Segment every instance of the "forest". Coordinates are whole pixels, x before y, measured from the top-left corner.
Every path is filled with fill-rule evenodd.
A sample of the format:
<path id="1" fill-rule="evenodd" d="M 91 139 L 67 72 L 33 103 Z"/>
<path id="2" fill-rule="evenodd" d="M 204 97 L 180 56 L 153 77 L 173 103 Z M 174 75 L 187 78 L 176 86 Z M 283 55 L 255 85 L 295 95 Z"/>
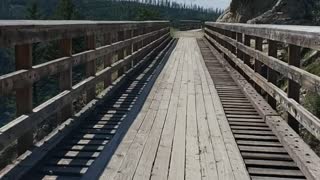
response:
<path id="1" fill-rule="evenodd" d="M 142 20 L 146 19 L 151 20 L 158 20 L 162 19 L 171 20 L 187 19 L 200 20 L 216 20 L 223 11 L 222 9 L 209 9 L 193 4 L 187 4 L 177 3 L 173 1 L 165 0 L 147 0 L 143 2 L 136 0 L 91 0 L 48 0 L 44 1 L 36 0 L 1 0 L 0 5 L 0 19 L 26 19 L 31 10 L 37 9 L 37 13 L 39 19 L 63 19 L 63 13 L 71 13 L 70 19 L 93 20 Z M 69 11 L 62 12 L 58 10 L 63 5 L 69 6 Z"/>

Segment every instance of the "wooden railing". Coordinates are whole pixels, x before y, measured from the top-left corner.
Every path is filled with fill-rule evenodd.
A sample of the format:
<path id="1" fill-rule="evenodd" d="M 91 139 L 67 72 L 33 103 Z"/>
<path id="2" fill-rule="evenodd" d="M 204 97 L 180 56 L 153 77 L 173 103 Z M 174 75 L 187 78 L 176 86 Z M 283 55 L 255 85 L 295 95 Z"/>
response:
<path id="1" fill-rule="evenodd" d="M 309 132 L 313 134 L 316 138 L 320 139 L 320 120 L 299 103 L 300 95 L 300 91 L 301 87 L 315 93 L 320 94 L 320 77 L 310 73 L 300 68 L 301 60 L 301 48 L 309 48 L 315 50 L 320 50 L 320 27 L 292 26 L 268 25 L 231 24 L 223 23 L 215 23 L 207 22 L 205 28 L 206 38 L 223 53 L 228 60 L 239 69 L 250 81 L 254 82 L 257 91 L 261 92 L 261 89 L 268 94 L 268 103 L 275 109 L 278 102 L 288 113 L 288 123 L 295 131 L 299 131 L 299 124 L 303 125 Z M 277 52 L 281 44 L 288 45 L 288 61 L 284 62 L 277 58 Z M 277 86 L 277 78 L 278 75 L 285 77 L 288 81 L 287 93 Z M 268 53 L 263 52 L 263 47 L 267 47 Z M 267 45 L 263 45 L 265 41 Z"/>
<path id="2" fill-rule="evenodd" d="M 6 75 L 0 76 L 0 96 L 6 96 L 15 94 L 16 100 L 17 113 L 18 117 L 0 129 L 0 150 L 3 150 L 17 140 L 18 154 L 22 154 L 33 145 L 34 141 L 33 133 L 36 127 L 47 118 L 52 115 L 58 114 L 56 124 L 59 124 L 74 114 L 72 102 L 85 93 L 87 103 L 96 97 L 96 84 L 103 82 L 105 88 L 111 85 L 113 80 L 112 76 L 115 72 L 118 78 L 137 64 L 145 56 L 160 44 L 170 39 L 169 30 L 169 23 L 164 21 L 152 22 L 120 22 L 88 21 L 0 21 L 0 47 L 14 47 L 15 51 L 15 57 L 16 71 Z M 33 84 L 44 78 L 53 75 L 58 75 L 60 93 L 37 107 L 33 107 Z M 58 40 L 60 43 L 60 58 L 41 64 L 33 66 L 32 58 L 33 44 L 40 42 L 50 42 Z M 79 65 L 85 65 L 86 78 L 77 84 L 73 84 L 72 79 L 72 70 Z M 85 37 L 85 42 L 86 50 L 80 53 L 72 54 L 72 40 L 79 37 Z M 97 72 L 96 62 L 97 58 L 103 58 L 103 69 Z M 101 46 L 97 47 L 96 39 L 99 36 L 103 37 L 103 42 Z M 112 59 L 116 54 L 117 60 L 112 63 Z"/>
<path id="3" fill-rule="evenodd" d="M 319 168 L 320 158 L 301 137 L 299 133 L 299 129 L 300 124 L 319 140 L 320 138 L 320 120 L 300 104 L 300 89 L 303 88 L 313 93 L 320 94 L 320 77 L 310 73 L 300 68 L 301 60 L 302 48 L 309 48 L 317 51 L 320 50 L 320 27 L 290 26 L 270 25 L 229 24 L 223 23 L 214 23 L 208 22 L 205 26 L 205 37 L 211 45 L 213 51 L 220 57 L 220 61 L 226 68 L 238 84 L 243 87 L 243 91 L 248 97 L 270 127 L 281 143 L 304 174 L 309 179 L 319 179 Z M 288 59 L 283 61 L 278 58 L 278 49 L 288 47 Z M 281 89 L 277 83 L 279 77 L 288 81 L 287 93 Z M 278 104 L 288 115 L 287 122 L 281 117 L 281 113 L 276 111 Z M 266 96 L 267 103 L 263 97 Z"/>

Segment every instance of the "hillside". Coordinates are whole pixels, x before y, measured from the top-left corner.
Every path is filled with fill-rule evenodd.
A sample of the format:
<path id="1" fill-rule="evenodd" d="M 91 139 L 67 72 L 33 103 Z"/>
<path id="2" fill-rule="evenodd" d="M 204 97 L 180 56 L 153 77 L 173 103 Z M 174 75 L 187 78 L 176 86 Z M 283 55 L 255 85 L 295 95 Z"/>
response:
<path id="1" fill-rule="evenodd" d="M 264 24 L 312 24 L 313 18 L 312 18 L 314 10 L 315 5 L 317 1 L 315 0 L 266 0 L 262 1 L 250 0 L 232 0 L 230 7 L 223 14 L 218 20 L 222 22 L 234 22 Z"/>
<path id="2" fill-rule="evenodd" d="M 137 1 L 108 0 L 107 0 L 72 0 L 76 8 L 76 17 L 73 19 L 98 20 L 138 20 L 140 9 L 146 9 L 157 14 L 157 17 L 152 19 L 166 19 L 171 20 L 186 19 L 209 20 L 213 20 L 217 19 L 222 10 L 216 9 L 207 9 L 199 6 L 182 4 L 168 1 L 159 0 L 146 3 L 141 3 Z M 0 19 L 25 19 L 28 12 L 28 8 L 31 6 L 32 2 L 36 2 L 39 7 L 42 20 L 43 19 L 50 19 L 54 18 L 55 10 L 59 0 L 48 0 L 44 1 L 40 0 L 1 0 L 0 5 Z"/>

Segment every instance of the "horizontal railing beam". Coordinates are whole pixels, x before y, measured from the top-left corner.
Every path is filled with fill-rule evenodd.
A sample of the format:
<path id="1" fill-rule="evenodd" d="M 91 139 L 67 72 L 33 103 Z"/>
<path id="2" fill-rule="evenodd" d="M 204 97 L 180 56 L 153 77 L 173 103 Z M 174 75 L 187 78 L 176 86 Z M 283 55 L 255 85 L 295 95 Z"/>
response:
<path id="1" fill-rule="evenodd" d="M 111 67 L 108 67 L 99 72 L 95 76 L 91 76 L 71 88 L 73 89 L 64 91 L 46 102 L 35 108 L 32 113 L 27 115 L 23 115 L 12 121 L 6 125 L 0 128 L 0 151 L 5 148 L 20 137 L 26 132 L 34 127 L 51 115 L 57 112 L 66 105 L 71 102 L 80 95 L 100 82 L 103 82 L 106 77 L 111 75 L 111 73 L 117 71 L 125 65 L 131 62 L 137 58 L 144 56 L 149 52 L 155 49 L 156 46 L 165 41 L 167 42 L 170 38 L 169 32 L 162 32 L 158 35 L 162 35 L 161 37 L 141 48 L 137 51 L 128 56 L 123 59 L 116 62 L 111 65 Z"/>
<path id="2" fill-rule="evenodd" d="M 281 89 L 269 82 L 263 77 L 252 69 L 230 51 L 221 45 L 211 37 L 207 34 L 204 36 L 217 47 L 226 55 L 249 77 L 265 91 L 279 102 L 283 108 L 287 111 L 311 133 L 320 140 L 320 120 L 293 99 L 287 97 L 287 94 L 281 90 Z M 220 38 L 217 35 L 216 38 Z"/>
<path id="3" fill-rule="evenodd" d="M 13 90 L 23 87 L 27 84 L 34 83 L 40 80 L 41 78 L 53 75 L 68 70 L 69 68 L 77 66 L 91 61 L 97 58 L 99 58 L 126 47 L 131 44 L 136 43 L 143 40 L 155 35 L 158 33 L 162 33 L 168 31 L 168 27 L 145 34 L 139 35 L 135 37 L 121 41 L 116 42 L 105 46 L 99 47 L 93 50 L 90 50 L 75 54 L 69 57 L 64 57 L 54 60 L 35 66 L 29 70 L 22 70 L 16 71 L 12 73 L 0 76 L 0 95 L 4 95 L 12 93 Z"/>
<path id="4" fill-rule="evenodd" d="M 320 50 L 320 26 L 305 26 L 283 25 L 274 25 L 268 24 L 262 25 L 234 23 L 226 23 L 206 22 L 205 24 L 209 26 L 244 34 L 272 40 L 281 42 L 289 44 L 293 44 L 299 46 L 313 49 Z"/>
<path id="5" fill-rule="evenodd" d="M 214 35 L 227 42 L 231 44 L 238 49 L 254 58 L 258 60 L 272 69 L 278 72 L 283 75 L 287 78 L 299 84 L 305 88 L 309 90 L 319 94 L 320 96 L 320 77 L 310 73 L 297 67 L 290 65 L 274 57 L 269 56 L 266 54 L 251 47 L 245 45 L 231 38 L 224 36 L 221 34 L 213 31 L 207 28 L 206 27 L 206 31 L 213 35 Z"/>
<path id="6" fill-rule="evenodd" d="M 15 45 L 31 43 L 42 42 L 64 39 L 71 38 L 81 37 L 90 35 L 95 34 L 106 33 L 110 32 L 123 31 L 134 29 L 139 29 L 145 27 L 153 27 L 154 25 L 161 26 L 168 26 L 170 22 L 166 21 L 40 21 L 30 21 L 12 20 L 8 21 L 4 20 L 0 20 L 0 47 L 11 47 Z"/>

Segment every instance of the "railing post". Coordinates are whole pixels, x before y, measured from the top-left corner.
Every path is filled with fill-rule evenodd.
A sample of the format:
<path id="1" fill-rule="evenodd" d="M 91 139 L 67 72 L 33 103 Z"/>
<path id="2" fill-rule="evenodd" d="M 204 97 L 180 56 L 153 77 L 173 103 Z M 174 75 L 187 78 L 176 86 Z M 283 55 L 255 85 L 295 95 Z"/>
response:
<path id="1" fill-rule="evenodd" d="M 289 53 L 288 64 L 296 67 L 300 67 L 301 52 L 301 47 L 294 45 L 289 45 Z M 293 99 L 297 102 L 299 103 L 300 101 L 300 90 L 301 86 L 297 83 L 289 79 L 288 82 L 288 97 Z M 292 129 L 294 129 L 298 134 L 299 132 L 299 123 L 293 116 L 288 113 L 288 123 Z"/>
<path id="2" fill-rule="evenodd" d="M 17 116 L 19 116 L 23 114 L 27 114 L 32 112 L 33 108 L 33 98 L 32 94 L 33 90 L 33 86 L 30 82 L 29 84 L 22 88 L 16 90 L 16 100 Z M 16 70 L 27 69 L 31 69 L 32 67 L 32 44 L 25 44 L 23 45 L 16 45 L 15 48 L 15 54 Z M 18 155 L 21 155 L 33 145 L 33 130 L 30 130 L 18 139 L 17 143 L 17 147 Z"/>
<path id="3" fill-rule="evenodd" d="M 237 40 L 237 33 L 236 32 L 232 32 L 231 30 L 230 34 L 231 32 L 231 38 L 235 40 Z M 231 45 L 232 47 L 232 53 L 236 55 L 237 55 L 237 48 L 236 47 Z"/>
<path id="4" fill-rule="evenodd" d="M 69 90 L 72 88 L 72 65 L 71 63 L 69 69 L 65 71 L 60 73 L 59 78 L 59 83 L 60 91 Z M 72 55 L 72 39 L 64 39 L 60 41 L 60 49 L 62 57 L 68 57 Z M 58 121 L 57 123 L 59 124 L 68 118 L 72 116 L 73 112 L 73 109 L 72 102 L 61 109 L 61 112 L 58 113 Z"/>
<path id="5" fill-rule="evenodd" d="M 109 55 L 104 56 L 104 68 L 110 67 L 112 63 L 112 59 L 113 55 L 112 53 L 107 54 Z M 104 34 L 104 44 L 107 45 L 111 44 L 112 42 L 112 34 L 110 33 L 106 33 L 108 34 Z M 111 73 L 105 78 L 104 85 L 105 90 L 112 82 L 112 73 Z"/>
<path id="6" fill-rule="evenodd" d="M 132 55 L 133 51 L 133 43 L 130 43 L 128 47 L 127 46 L 126 54 L 127 56 Z M 131 39 L 133 36 L 133 30 L 131 29 L 127 31 L 127 39 Z M 132 60 L 129 65 L 129 68 L 132 68 L 133 66 L 133 60 Z"/>
<path id="7" fill-rule="evenodd" d="M 242 43 L 243 43 L 243 37 L 242 33 L 238 33 L 236 34 L 237 38 L 237 42 Z M 237 57 L 242 60 L 243 60 L 243 52 L 241 50 L 237 49 Z"/>
<path id="8" fill-rule="evenodd" d="M 245 35 L 244 40 L 244 45 L 248 46 L 249 48 L 251 44 L 251 36 L 249 35 Z M 250 58 L 251 57 L 247 54 L 245 54 L 244 57 L 244 63 L 250 67 L 251 67 Z"/>
<path id="9" fill-rule="evenodd" d="M 123 49 L 118 50 L 117 55 L 118 53 L 118 61 L 124 58 L 124 49 L 126 48 L 121 48 Z M 124 39 L 124 31 L 119 31 L 118 34 L 118 41 L 123 41 Z M 125 71 L 125 67 L 123 67 L 119 69 L 118 72 L 118 77 L 122 75 L 123 75 L 123 74 Z"/>
<path id="10" fill-rule="evenodd" d="M 93 60 L 92 60 L 86 64 L 86 77 L 95 76 L 96 72 L 96 59 L 95 59 Z M 88 35 L 86 38 L 87 44 L 87 48 L 88 50 L 92 50 L 96 48 L 96 39 L 94 34 L 92 35 Z M 96 88 L 95 86 L 87 90 L 87 102 L 88 102 L 95 98 L 96 94 Z"/>
<path id="11" fill-rule="evenodd" d="M 273 57 L 277 57 L 277 42 L 272 40 L 269 40 L 268 42 L 269 46 L 268 51 L 268 55 Z M 277 85 L 277 76 L 276 71 L 268 67 L 267 72 L 267 77 L 268 81 L 275 85 Z M 272 108 L 276 109 L 277 103 L 276 105 L 276 101 L 272 96 L 268 95 L 268 102 L 271 106 Z"/>
<path id="12" fill-rule="evenodd" d="M 255 49 L 261 51 L 263 51 L 263 39 L 259 37 L 256 37 L 255 40 Z M 262 63 L 257 59 L 255 59 L 254 66 L 254 68 L 255 72 L 261 75 L 262 73 Z M 259 85 L 255 84 L 255 88 L 257 91 L 257 92 L 261 93 L 261 87 L 260 89 Z"/>

